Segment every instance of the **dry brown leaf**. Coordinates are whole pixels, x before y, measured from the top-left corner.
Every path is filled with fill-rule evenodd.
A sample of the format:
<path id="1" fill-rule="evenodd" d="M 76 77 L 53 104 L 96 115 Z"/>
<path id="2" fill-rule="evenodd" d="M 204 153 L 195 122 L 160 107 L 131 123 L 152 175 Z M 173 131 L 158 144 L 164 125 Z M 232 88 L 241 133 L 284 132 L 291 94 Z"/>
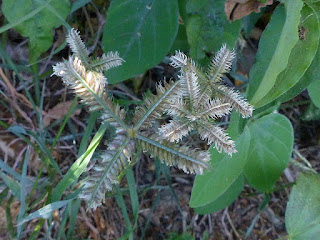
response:
<path id="1" fill-rule="evenodd" d="M 45 115 L 43 119 L 43 123 L 44 127 L 48 126 L 51 122 L 52 119 L 60 119 L 65 116 L 68 112 L 71 106 L 73 101 L 67 101 L 58 104 L 48 111 L 46 115 Z M 79 109 L 75 111 L 74 111 L 72 115 L 70 116 L 79 115 L 81 111 L 80 109 Z"/>
<path id="2" fill-rule="evenodd" d="M 260 12 L 260 8 L 264 7 L 273 3 L 273 0 L 268 0 L 264 3 L 263 3 L 258 0 L 226 0 L 225 7 L 225 12 L 227 16 L 228 20 L 232 21 L 240 19 L 245 16 L 249 15 L 250 13 L 255 12 L 257 13 Z"/>

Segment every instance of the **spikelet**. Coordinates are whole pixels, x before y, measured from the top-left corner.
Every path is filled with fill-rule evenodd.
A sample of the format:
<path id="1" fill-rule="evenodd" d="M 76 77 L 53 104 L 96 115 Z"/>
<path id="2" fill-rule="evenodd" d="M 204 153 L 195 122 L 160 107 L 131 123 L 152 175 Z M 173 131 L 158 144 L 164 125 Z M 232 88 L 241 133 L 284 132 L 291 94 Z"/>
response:
<path id="1" fill-rule="evenodd" d="M 184 98 L 176 98 L 176 97 L 173 99 L 168 99 L 168 103 L 165 110 L 168 115 L 179 117 L 183 117 L 187 115 L 188 115 L 189 112 L 186 109 L 188 108 L 187 103 L 182 99 Z"/>
<path id="2" fill-rule="evenodd" d="M 231 68 L 232 64 L 232 60 L 235 58 L 235 54 L 234 50 L 230 51 L 231 50 L 227 49 L 226 45 L 224 44 L 212 60 L 207 73 L 208 77 L 209 78 L 211 82 L 219 82 L 224 73 L 228 72 Z"/>
<path id="3" fill-rule="evenodd" d="M 52 75 L 56 75 L 61 77 L 66 85 L 70 88 L 80 97 L 82 102 L 89 106 L 90 110 L 94 111 L 103 109 L 100 105 L 92 95 L 83 84 L 81 81 L 81 79 L 91 88 L 94 93 L 98 95 L 102 99 L 106 99 L 105 86 L 107 82 L 106 79 L 102 73 L 91 71 L 87 71 L 81 60 L 76 56 L 70 56 L 68 61 L 64 60 L 64 62 L 56 64 L 53 68 L 54 71 Z"/>
<path id="4" fill-rule="evenodd" d="M 179 51 L 176 51 L 176 54 L 170 58 L 172 60 L 171 61 L 170 65 L 176 68 L 181 68 L 179 76 L 178 75 L 180 86 L 180 94 L 177 95 L 177 100 L 181 97 L 187 98 L 187 100 L 193 104 L 195 104 L 195 103 L 199 97 L 200 89 L 198 78 L 196 74 L 196 67 L 194 61 L 188 58 L 186 55 Z"/>
<path id="5" fill-rule="evenodd" d="M 105 201 L 105 195 L 107 191 L 112 191 L 115 184 L 119 184 L 125 170 L 130 166 L 132 154 L 136 151 L 134 141 L 130 140 L 118 155 L 117 158 L 117 150 L 125 140 L 126 137 L 123 135 L 124 131 L 122 132 L 118 132 L 118 134 L 112 142 L 108 145 L 108 149 L 102 153 L 99 156 L 94 167 L 90 169 L 88 173 L 89 175 L 83 182 L 83 187 L 81 193 L 79 197 L 85 200 L 88 204 L 87 208 L 91 208 L 95 209 Z"/>
<path id="6" fill-rule="evenodd" d="M 142 124 L 139 126 L 139 130 L 144 131 L 149 130 L 156 120 L 160 119 L 163 115 L 167 108 L 169 99 L 174 95 L 177 95 L 178 87 L 178 82 L 174 82 L 172 81 L 168 82 L 164 81 L 164 86 L 160 82 L 156 88 L 156 95 L 152 94 L 146 95 L 144 97 L 144 101 L 143 105 L 136 107 L 135 113 L 133 119 L 133 124 L 138 124 L 141 120 Z"/>
<path id="7" fill-rule="evenodd" d="M 159 159 L 162 162 L 170 166 L 175 166 L 187 173 L 198 174 L 202 174 L 204 170 L 209 168 L 210 154 L 206 151 L 198 150 L 185 145 L 181 146 L 170 142 L 161 142 L 161 146 L 157 141 L 157 137 L 153 136 L 149 136 L 148 139 L 150 140 L 155 139 L 154 144 L 150 143 L 150 141 L 143 141 L 141 137 L 138 141 L 142 147 L 144 152 L 148 152 L 151 156 L 151 157 Z"/>
<path id="8" fill-rule="evenodd" d="M 226 102 L 231 104 L 232 108 L 233 108 L 241 114 L 243 118 L 251 117 L 252 115 L 253 110 L 253 106 L 249 104 L 246 100 L 246 99 L 241 96 L 240 96 L 239 92 L 235 91 L 233 88 L 229 88 L 223 85 L 218 84 L 220 85 L 215 85 L 214 88 L 217 89 L 217 92 L 222 100 L 222 102 Z"/>
<path id="9" fill-rule="evenodd" d="M 193 129 L 193 125 L 191 121 L 185 122 L 177 120 L 171 120 L 170 123 L 166 124 L 159 128 L 159 132 L 160 136 L 162 136 L 163 139 L 166 139 L 171 142 L 175 142 L 180 140 L 183 138 L 181 137 L 187 136 L 192 129 Z"/>
<path id="10" fill-rule="evenodd" d="M 66 40 L 71 49 L 75 56 L 77 56 L 86 67 L 88 66 L 90 61 L 89 54 L 89 53 L 83 41 L 81 40 L 80 35 L 78 31 L 72 28 L 66 38 Z"/>
<path id="11" fill-rule="evenodd" d="M 174 56 L 171 56 L 170 59 L 171 60 L 170 65 L 175 68 L 181 68 L 187 66 L 188 58 L 185 54 L 179 51 L 176 51 Z"/>
<path id="12" fill-rule="evenodd" d="M 220 118 L 230 113 L 231 111 L 231 104 L 227 102 L 225 103 L 221 102 L 221 100 L 217 98 L 215 99 L 208 99 L 202 103 L 201 107 L 197 114 L 198 118 L 202 118 L 206 119 L 206 117 L 210 117 L 214 119 Z"/>
<path id="13" fill-rule="evenodd" d="M 222 128 L 212 125 L 212 119 L 215 120 L 229 114 L 233 108 L 240 112 L 244 117 L 248 117 L 252 115 L 253 107 L 248 104 L 245 99 L 241 98 L 239 93 L 220 84 L 221 79 L 224 73 L 228 72 L 231 68 L 232 62 L 235 56 L 234 51 L 228 50 L 224 44 L 212 61 L 207 72 L 203 73 L 202 69 L 197 67 L 194 61 L 181 52 L 176 50 L 175 56 L 170 57 L 171 61 L 170 65 L 176 68 L 180 68 L 180 72 L 178 76 L 179 87 L 176 92 L 177 94 L 172 96 L 168 101 L 165 112 L 174 119 L 159 128 L 160 136 L 165 140 L 171 142 L 180 141 L 184 136 L 188 135 L 191 130 L 197 130 L 201 139 L 205 140 L 209 144 L 214 144 L 218 151 L 224 151 L 230 155 L 236 151 L 234 143 L 225 133 Z"/>
<path id="14" fill-rule="evenodd" d="M 209 146 L 213 143 L 215 144 L 215 147 L 220 153 L 223 149 L 223 151 L 230 155 L 237 152 L 234 141 L 230 140 L 230 139 L 223 129 L 217 126 L 215 126 L 207 124 L 204 124 L 200 125 L 199 123 L 198 128 L 197 128 L 201 139 L 206 140 Z"/>
<path id="15" fill-rule="evenodd" d="M 107 55 L 103 54 L 101 58 L 97 58 L 89 67 L 95 71 L 100 71 L 98 72 L 106 71 L 112 68 L 120 66 L 125 61 L 120 57 L 118 52 L 108 52 Z"/>

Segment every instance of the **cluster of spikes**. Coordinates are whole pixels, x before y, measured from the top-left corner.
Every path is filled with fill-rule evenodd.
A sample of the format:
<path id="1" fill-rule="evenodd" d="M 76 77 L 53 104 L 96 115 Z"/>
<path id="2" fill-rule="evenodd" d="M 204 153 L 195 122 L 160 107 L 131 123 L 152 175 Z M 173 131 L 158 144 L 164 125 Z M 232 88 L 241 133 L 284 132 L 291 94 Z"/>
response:
<path id="1" fill-rule="evenodd" d="M 235 144 L 227 135 L 223 129 L 215 125 L 215 120 L 230 113 L 233 108 L 241 113 L 243 117 L 251 116 L 253 109 L 236 91 L 223 85 L 221 80 L 224 73 L 230 70 L 234 53 L 223 46 L 212 62 L 205 74 L 194 62 L 181 52 L 177 52 L 171 59 L 170 65 L 181 70 L 177 81 L 171 81 L 157 84 L 156 94 L 149 93 L 144 96 L 144 104 L 137 106 L 131 122 L 127 121 L 125 110 L 113 102 L 112 97 L 107 95 L 107 80 L 103 72 L 121 65 L 124 61 L 117 52 L 110 52 L 100 58 L 94 59 L 90 57 L 85 45 L 81 39 L 78 31 L 72 28 L 67 37 L 67 41 L 73 53 L 69 59 L 57 64 L 53 67 L 54 75 L 61 77 L 64 82 L 88 107 L 90 111 L 99 111 L 101 115 L 101 123 L 108 124 L 113 131 L 104 149 L 94 156 L 92 167 L 87 169 L 88 177 L 82 181 L 82 190 L 79 197 L 86 201 L 88 208 L 95 208 L 105 201 L 106 191 L 112 191 L 115 184 L 119 183 L 125 171 L 137 161 L 141 151 L 148 153 L 152 157 L 170 166 L 175 166 L 187 173 L 202 174 L 205 169 L 209 168 L 210 154 L 206 151 L 194 148 L 182 139 L 194 130 L 199 134 L 200 138 L 206 141 L 209 145 L 214 143 L 218 151 L 223 151 L 230 155 L 236 152 Z M 163 120 L 164 115 L 170 116 L 172 120 L 164 125 L 160 125 L 160 120 Z"/>

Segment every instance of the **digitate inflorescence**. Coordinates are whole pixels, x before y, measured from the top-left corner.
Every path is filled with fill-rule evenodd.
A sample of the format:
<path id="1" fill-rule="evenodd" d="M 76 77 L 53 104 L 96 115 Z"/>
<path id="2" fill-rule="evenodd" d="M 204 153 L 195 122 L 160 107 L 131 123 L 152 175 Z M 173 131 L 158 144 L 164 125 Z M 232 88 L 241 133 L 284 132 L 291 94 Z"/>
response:
<path id="1" fill-rule="evenodd" d="M 224 73 L 230 70 L 234 52 L 228 50 L 225 45 L 220 50 L 205 73 L 190 59 L 186 55 L 179 51 L 171 58 L 171 66 L 180 69 L 179 80 L 166 82 L 157 85 L 156 94 L 145 95 L 143 104 L 137 107 L 131 121 L 127 121 L 125 111 L 118 105 L 114 103 L 112 99 L 107 93 L 107 80 L 103 72 L 115 67 L 120 66 L 124 61 L 117 52 L 110 52 L 100 58 L 92 59 L 89 54 L 77 31 L 72 29 L 67 37 L 67 41 L 73 53 L 69 59 L 55 65 L 53 74 L 62 77 L 64 83 L 80 97 L 82 102 L 88 106 L 90 111 L 100 111 L 102 123 L 107 124 L 113 129 L 113 134 L 105 149 L 95 156 L 94 164 L 88 171 L 88 177 L 82 181 L 82 189 L 80 197 L 86 201 L 89 207 L 95 208 L 101 204 L 105 198 L 106 191 L 112 191 L 114 184 L 118 184 L 125 171 L 135 163 L 140 149 L 170 166 L 173 165 L 188 173 L 202 174 L 209 166 L 210 155 L 208 151 L 200 150 L 188 145 L 188 141 L 180 141 L 193 130 L 197 131 L 201 139 L 205 140 L 209 145 L 214 143 L 216 148 L 231 155 L 236 152 L 235 145 L 222 128 L 215 125 L 215 120 L 229 113 L 233 108 L 240 112 L 244 118 L 251 116 L 253 109 L 236 91 L 222 84 L 222 77 Z M 160 127 L 159 120 L 163 119 L 164 115 L 169 115 L 173 119 Z"/>

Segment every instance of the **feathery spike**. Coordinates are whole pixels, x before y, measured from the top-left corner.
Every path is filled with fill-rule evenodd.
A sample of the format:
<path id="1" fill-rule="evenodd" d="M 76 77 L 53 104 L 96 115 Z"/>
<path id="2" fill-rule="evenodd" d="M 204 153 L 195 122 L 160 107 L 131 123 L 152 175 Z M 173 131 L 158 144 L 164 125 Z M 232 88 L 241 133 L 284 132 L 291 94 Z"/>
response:
<path id="1" fill-rule="evenodd" d="M 222 75 L 230 70 L 232 66 L 232 61 L 235 57 L 235 53 L 234 50 L 231 50 L 227 49 L 226 45 L 224 43 L 223 45 L 212 60 L 207 74 L 209 78 L 212 82 L 219 82 L 221 79 Z"/>
<path id="2" fill-rule="evenodd" d="M 170 166 L 175 166 L 183 170 L 184 172 L 189 173 L 198 174 L 202 174 L 204 170 L 209 168 L 210 155 L 209 155 L 208 151 L 203 151 L 192 148 L 185 145 L 181 146 L 177 144 L 169 142 L 164 142 L 166 141 L 161 142 L 161 146 L 158 144 L 153 144 L 148 141 L 142 141 L 141 138 L 138 141 L 142 147 L 144 152 L 148 152 L 150 154 L 155 158 L 157 158 L 162 162 Z M 155 140 L 155 143 L 157 137 L 153 136 L 149 136 L 150 141 Z"/>
<path id="3" fill-rule="evenodd" d="M 175 142 L 181 140 L 183 136 L 184 136 L 188 135 L 191 130 L 193 129 L 193 125 L 192 122 L 184 122 L 177 120 L 171 120 L 170 123 L 166 124 L 159 128 L 159 133 L 163 138 L 168 140 L 171 142 Z"/>
<path id="4" fill-rule="evenodd" d="M 72 51 L 83 63 L 83 64 L 87 66 L 88 65 L 90 60 L 89 57 L 89 53 L 84 43 L 81 39 L 79 32 L 73 28 L 72 28 L 66 38 L 66 40 Z"/>
<path id="5" fill-rule="evenodd" d="M 105 86 L 107 81 L 103 74 L 96 72 L 91 71 L 87 71 L 81 60 L 76 56 L 73 57 L 69 57 L 69 60 L 58 64 L 53 67 L 54 71 L 52 75 L 56 75 L 61 77 L 65 84 L 69 86 L 81 99 L 82 102 L 89 106 L 91 111 L 100 110 L 102 108 L 95 98 L 88 91 L 83 85 L 79 79 L 79 75 L 90 87 L 100 98 L 105 99 L 106 97 Z"/>
<path id="6" fill-rule="evenodd" d="M 183 67 L 187 65 L 188 58 L 183 52 L 179 51 L 175 51 L 175 55 L 170 57 L 170 61 L 171 59 L 170 65 L 175 68 Z"/>
<path id="7" fill-rule="evenodd" d="M 103 54 L 101 58 L 98 58 L 91 64 L 90 68 L 94 70 L 95 71 L 100 71 L 100 72 L 109 70 L 109 69 L 120 66 L 125 61 L 120 57 L 118 52 L 108 52 L 107 55 Z"/>
<path id="8" fill-rule="evenodd" d="M 126 138 L 124 135 L 120 134 L 109 144 L 109 148 L 105 152 L 101 153 L 96 162 L 94 166 L 89 171 L 89 176 L 83 180 L 83 188 L 79 198 L 83 199 L 87 202 L 92 204 L 86 208 L 93 208 L 94 210 L 105 201 L 105 195 L 107 191 L 112 191 L 114 185 L 119 183 L 120 179 L 123 175 L 125 170 L 130 164 L 132 155 L 131 154 L 135 152 L 135 145 L 133 140 L 129 141 L 118 157 L 113 163 L 112 161 L 114 156 L 117 150 Z M 104 172 L 108 167 L 109 169 L 99 188 L 96 191 L 94 191 Z M 97 193 L 93 196 L 92 194 L 95 192 Z M 91 198 L 93 200 L 90 202 Z"/>
<path id="9" fill-rule="evenodd" d="M 207 124 L 198 124 L 197 128 L 201 139 L 208 141 L 208 145 L 209 145 L 213 143 L 215 144 L 215 147 L 220 153 L 223 149 L 223 151 L 230 155 L 233 153 L 237 152 L 234 141 L 230 140 L 229 136 L 225 133 L 224 129 L 220 128 L 220 127 Z"/>
<path id="10" fill-rule="evenodd" d="M 226 102 L 230 103 L 232 108 L 234 108 L 241 114 L 243 118 L 251 117 L 252 115 L 253 110 L 253 106 L 248 103 L 245 98 L 244 98 L 236 91 L 232 88 L 229 88 L 223 85 L 218 84 L 216 88 L 218 90 L 218 94 L 220 93 L 222 101 L 222 102 Z"/>

